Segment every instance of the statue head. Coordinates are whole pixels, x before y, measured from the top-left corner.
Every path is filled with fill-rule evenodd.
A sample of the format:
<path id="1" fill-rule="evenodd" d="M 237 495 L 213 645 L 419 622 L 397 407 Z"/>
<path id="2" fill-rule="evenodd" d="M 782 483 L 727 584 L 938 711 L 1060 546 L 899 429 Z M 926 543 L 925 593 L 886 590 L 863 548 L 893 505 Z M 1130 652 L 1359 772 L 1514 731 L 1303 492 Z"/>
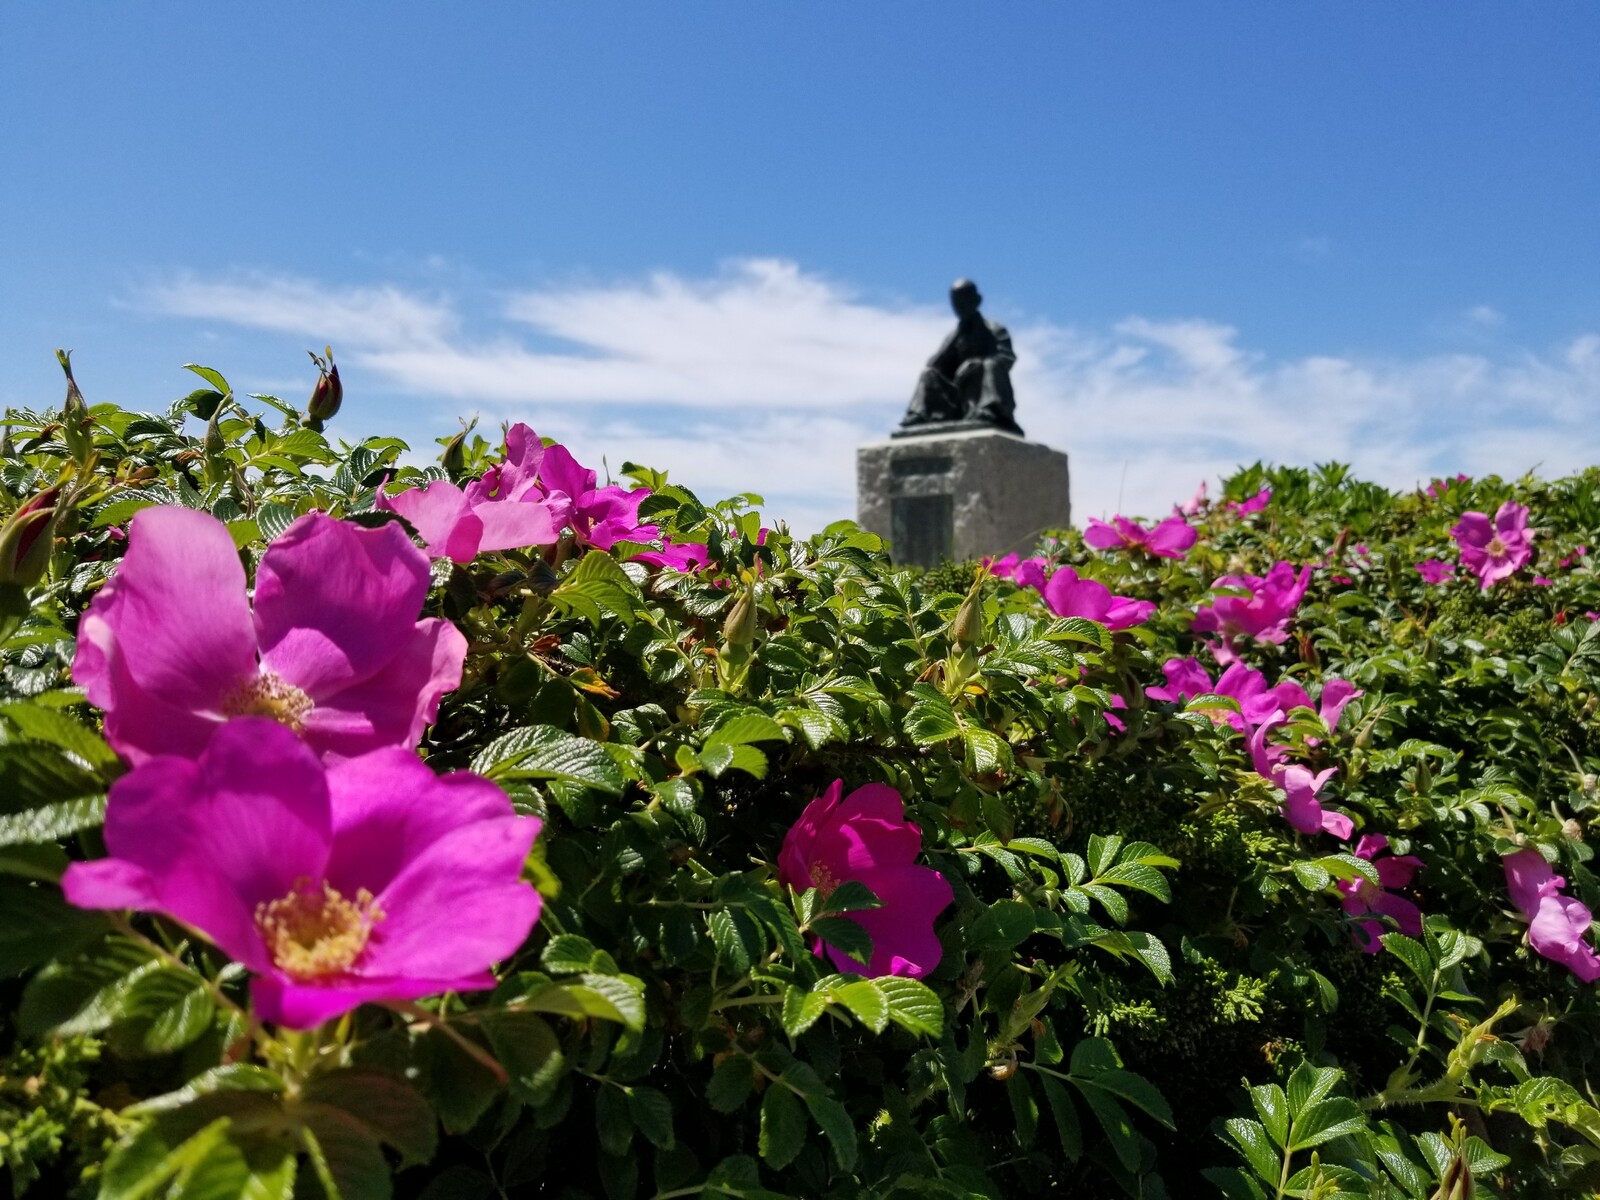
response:
<path id="1" fill-rule="evenodd" d="M 952 308 L 959 319 L 965 320 L 977 314 L 982 301 L 977 285 L 969 279 L 961 278 L 953 283 L 950 290 L 950 299 Z"/>

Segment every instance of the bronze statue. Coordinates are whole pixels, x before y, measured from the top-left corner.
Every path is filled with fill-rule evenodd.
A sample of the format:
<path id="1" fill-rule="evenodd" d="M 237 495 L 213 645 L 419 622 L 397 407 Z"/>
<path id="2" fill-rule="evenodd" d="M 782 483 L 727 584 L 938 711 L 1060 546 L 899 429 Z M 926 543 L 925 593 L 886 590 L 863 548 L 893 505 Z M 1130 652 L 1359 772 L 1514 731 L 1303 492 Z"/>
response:
<path id="1" fill-rule="evenodd" d="M 998 323 L 984 319 L 979 310 L 982 298 L 974 282 L 959 278 L 950 289 L 951 305 L 959 320 L 956 328 L 945 340 L 922 373 L 900 429 L 907 432 L 932 432 L 927 427 L 956 422 L 986 425 L 1021 435 L 1022 431 L 1013 418 L 1015 403 L 1009 373 L 1015 359 L 1009 332 Z"/>

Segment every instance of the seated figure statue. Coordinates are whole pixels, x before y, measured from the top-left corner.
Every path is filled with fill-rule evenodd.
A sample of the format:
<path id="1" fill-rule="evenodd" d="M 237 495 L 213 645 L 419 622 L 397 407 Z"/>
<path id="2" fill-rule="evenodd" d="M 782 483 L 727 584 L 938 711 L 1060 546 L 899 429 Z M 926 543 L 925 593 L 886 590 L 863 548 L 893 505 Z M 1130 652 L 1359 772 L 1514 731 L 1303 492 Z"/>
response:
<path id="1" fill-rule="evenodd" d="M 929 361 L 920 378 L 900 429 L 905 430 L 947 422 L 973 422 L 986 424 L 1017 434 L 1023 434 L 1014 417 L 1015 403 L 1009 373 L 1015 359 L 1009 333 L 1002 325 L 985 319 L 979 311 L 982 298 L 975 283 L 961 278 L 950 289 L 951 304 L 959 323 Z"/>

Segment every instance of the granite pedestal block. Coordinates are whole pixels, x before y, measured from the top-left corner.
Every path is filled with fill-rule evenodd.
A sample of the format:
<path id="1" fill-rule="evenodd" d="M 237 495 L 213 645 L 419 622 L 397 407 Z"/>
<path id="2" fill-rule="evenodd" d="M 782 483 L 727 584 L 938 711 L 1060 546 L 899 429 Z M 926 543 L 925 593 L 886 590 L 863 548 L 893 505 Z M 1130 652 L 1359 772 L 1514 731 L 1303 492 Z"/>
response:
<path id="1" fill-rule="evenodd" d="M 858 524 L 890 540 L 890 554 L 897 564 L 927 566 L 1016 552 L 1026 554 L 1046 529 L 1066 527 L 1070 520 L 1068 456 L 1062 452 L 985 425 L 894 437 L 858 447 Z"/>

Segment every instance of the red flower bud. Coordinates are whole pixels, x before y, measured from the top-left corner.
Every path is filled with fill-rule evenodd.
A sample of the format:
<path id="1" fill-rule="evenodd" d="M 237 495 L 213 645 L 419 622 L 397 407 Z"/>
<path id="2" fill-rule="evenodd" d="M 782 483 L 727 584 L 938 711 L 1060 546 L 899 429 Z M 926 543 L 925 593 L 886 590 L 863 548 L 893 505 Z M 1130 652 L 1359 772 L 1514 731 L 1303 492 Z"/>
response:
<path id="1" fill-rule="evenodd" d="M 326 347 L 326 359 L 312 352 L 311 356 L 320 373 L 308 403 L 306 425 L 320 432 L 324 423 L 338 413 L 342 402 L 342 385 L 337 367 L 333 360 L 331 347 Z"/>
<path id="2" fill-rule="evenodd" d="M 60 514 L 58 506 L 62 485 L 58 483 L 27 501 L 0 526 L 0 584 L 11 584 L 21 587 L 32 587 L 45 575 L 53 545 L 55 531 Z"/>

